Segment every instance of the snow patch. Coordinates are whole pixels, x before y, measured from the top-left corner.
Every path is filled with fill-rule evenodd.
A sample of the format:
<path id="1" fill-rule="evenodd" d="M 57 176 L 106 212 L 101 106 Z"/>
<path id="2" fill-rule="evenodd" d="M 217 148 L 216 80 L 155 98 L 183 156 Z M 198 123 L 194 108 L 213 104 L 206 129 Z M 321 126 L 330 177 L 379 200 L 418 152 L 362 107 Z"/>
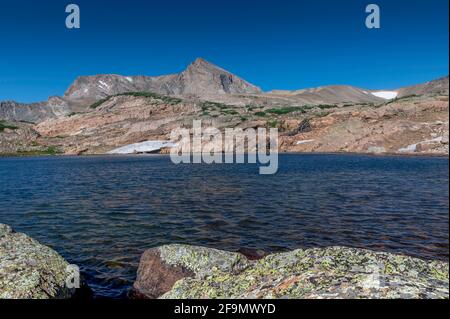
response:
<path id="1" fill-rule="evenodd" d="M 126 77 L 126 80 L 130 82 L 133 82 L 133 79 L 130 77 Z"/>
<path id="2" fill-rule="evenodd" d="M 396 91 L 379 91 L 377 92 L 372 92 L 371 94 L 377 97 L 382 98 L 388 100 L 390 100 L 396 98 L 398 96 L 398 92 Z"/>
<path id="3" fill-rule="evenodd" d="M 398 151 L 401 153 L 408 153 L 415 152 L 417 148 L 417 145 L 419 144 L 412 144 L 404 148 L 400 148 Z"/>
<path id="4" fill-rule="evenodd" d="M 312 139 L 310 140 L 305 140 L 299 141 L 295 144 L 297 145 L 300 145 L 310 143 L 316 141 Z"/>
<path id="5" fill-rule="evenodd" d="M 147 141 L 145 142 L 132 144 L 121 147 L 108 152 L 110 154 L 125 154 L 144 153 L 148 153 L 157 151 L 162 149 L 163 148 L 171 148 L 176 146 L 177 145 L 169 141 Z"/>
<path id="6" fill-rule="evenodd" d="M 407 153 L 416 152 L 418 144 L 428 144 L 439 143 L 443 141 L 443 137 L 438 137 L 436 138 L 427 140 L 419 142 L 420 143 L 414 144 L 408 145 L 408 146 L 404 148 L 400 148 L 398 151 L 402 153 Z"/>
<path id="7" fill-rule="evenodd" d="M 99 87 L 102 89 L 108 90 L 110 87 L 108 84 L 100 80 L 99 83 Z"/>

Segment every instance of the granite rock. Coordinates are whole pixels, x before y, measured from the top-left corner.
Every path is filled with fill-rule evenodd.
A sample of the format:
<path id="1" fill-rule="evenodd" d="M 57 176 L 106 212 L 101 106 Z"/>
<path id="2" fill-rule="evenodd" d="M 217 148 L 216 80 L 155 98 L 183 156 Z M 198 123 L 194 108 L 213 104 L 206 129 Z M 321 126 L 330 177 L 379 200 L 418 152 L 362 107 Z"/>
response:
<path id="1" fill-rule="evenodd" d="M 158 258 L 158 265 L 164 265 L 170 273 L 170 267 L 186 270 L 172 286 L 174 276 L 169 276 L 170 284 L 156 294 L 146 294 L 146 291 L 139 291 L 148 298 L 179 299 L 242 298 L 246 299 L 263 298 L 316 299 L 432 299 L 449 298 L 449 264 L 441 261 L 428 261 L 401 255 L 352 248 L 336 247 L 308 249 L 301 249 L 289 252 L 270 255 L 258 260 L 249 260 L 243 254 L 227 252 L 206 248 L 181 245 L 170 245 L 152 249 L 146 253 Z M 153 264 L 148 262 L 144 257 L 139 268 L 140 273 L 154 271 Z M 142 282 L 145 278 L 139 275 L 134 287 L 153 286 L 152 281 Z M 164 280 L 159 276 L 159 282 Z"/>

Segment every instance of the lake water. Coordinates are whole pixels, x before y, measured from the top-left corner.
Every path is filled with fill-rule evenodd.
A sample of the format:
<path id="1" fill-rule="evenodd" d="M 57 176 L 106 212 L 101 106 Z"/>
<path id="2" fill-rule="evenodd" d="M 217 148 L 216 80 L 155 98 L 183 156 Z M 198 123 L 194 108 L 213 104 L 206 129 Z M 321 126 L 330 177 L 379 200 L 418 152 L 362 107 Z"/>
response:
<path id="1" fill-rule="evenodd" d="M 0 158 L 0 223 L 5 223 L 54 248 L 70 262 L 79 265 L 97 297 L 124 297 L 134 280 L 140 256 L 145 249 L 169 243 L 187 243 L 234 251 L 240 248 L 257 248 L 271 252 L 306 247 L 341 245 L 405 254 L 422 258 L 449 260 L 449 191 L 448 158 L 414 157 L 380 157 L 345 155 L 281 155 L 279 173 L 273 176 L 260 176 L 256 165 L 173 165 L 167 156 L 12 158 Z"/>

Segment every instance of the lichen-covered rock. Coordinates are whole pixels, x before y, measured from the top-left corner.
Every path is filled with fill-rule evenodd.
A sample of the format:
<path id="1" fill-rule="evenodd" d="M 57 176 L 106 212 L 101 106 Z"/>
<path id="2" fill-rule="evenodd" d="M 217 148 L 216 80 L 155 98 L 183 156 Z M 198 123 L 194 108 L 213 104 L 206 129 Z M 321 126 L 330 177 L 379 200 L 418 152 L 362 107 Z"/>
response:
<path id="1" fill-rule="evenodd" d="M 156 247 L 161 263 L 175 267 L 180 267 L 191 272 L 192 274 L 179 279 L 168 292 L 158 297 L 167 299 L 234 298 L 293 298 L 297 299 L 352 298 L 449 298 L 449 263 L 438 261 L 427 261 L 411 257 L 351 248 L 335 247 L 297 250 L 290 252 L 271 255 L 259 260 L 249 260 L 241 254 L 225 252 L 207 248 L 178 245 Z M 140 270 L 147 266 L 141 263 Z"/>
<path id="2" fill-rule="evenodd" d="M 66 288 L 65 281 L 69 274 L 67 272 L 69 264 L 56 252 L 50 248 L 43 245 L 23 234 L 14 232 L 9 226 L 0 224 L 0 299 L 35 299 L 68 298 L 74 295 L 74 290 Z"/>
<path id="3" fill-rule="evenodd" d="M 233 253 L 200 247 L 180 245 L 170 245 L 147 250 L 142 256 L 137 274 L 137 278 L 133 286 L 132 297 L 137 298 L 157 298 L 161 296 L 172 288 L 176 282 L 184 278 L 196 277 L 200 278 L 204 278 L 214 272 L 221 272 L 230 273 L 239 272 L 250 264 L 245 257 L 238 253 Z"/>

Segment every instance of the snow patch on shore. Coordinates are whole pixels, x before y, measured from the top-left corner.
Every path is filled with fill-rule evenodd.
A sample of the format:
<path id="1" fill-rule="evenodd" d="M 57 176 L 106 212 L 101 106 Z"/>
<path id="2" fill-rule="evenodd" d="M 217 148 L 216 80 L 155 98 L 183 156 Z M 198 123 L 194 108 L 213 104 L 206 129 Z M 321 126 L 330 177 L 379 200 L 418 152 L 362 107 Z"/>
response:
<path id="1" fill-rule="evenodd" d="M 310 140 L 305 140 L 299 141 L 295 144 L 297 145 L 300 145 L 310 143 L 316 141 L 312 139 Z"/>
<path id="2" fill-rule="evenodd" d="M 127 154 L 144 153 L 148 153 L 157 151 L 162 149 L 163 148 L 171 148 L 176 146 L 177 145 L 169 141 L 147 141 L 145 142 L 132 144 L 121 147 L 108 152 L 108 154 Z"/>
<path id="3" fill-rule="evenodd" d="M 400 148 L 398 151 L 398 152 L 403 153 L 408 153 L 415 152 L 417 148 L 417 145 L 419 144 L 412 144 L 404 148 Z"/>
<path id="4" fill-rule="evenodd" d="M 372 92 L 371 94 L 377 97 L 382 98 L 388 100 L 390 100 L 396 98 L 398 96 L 398 92 L 396 91 L 380 91 L 378 92 Z"/>
<path id="5" fill-rule="evenodd" d="M 407 147 L 398 149 L 398 152 L 403 153 L 409 153 L 416 152 L 418 145 L 422 144 L 426 144 L 439 143 L 443 141 L 443 137 L 438 137 L 436 138 L 427 140 L 419 142 L 420 143 L 408 145 Z"/>

